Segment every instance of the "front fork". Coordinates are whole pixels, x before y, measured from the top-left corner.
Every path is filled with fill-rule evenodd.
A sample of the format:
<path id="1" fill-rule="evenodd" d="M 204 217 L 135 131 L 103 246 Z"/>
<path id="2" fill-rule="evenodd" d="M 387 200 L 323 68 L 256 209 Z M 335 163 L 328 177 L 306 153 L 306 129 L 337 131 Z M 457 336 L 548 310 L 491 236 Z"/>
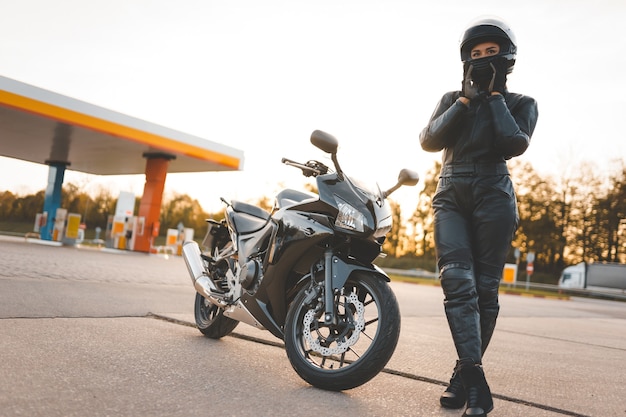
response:
<path id="1" fill-rule="evenodd" d="M 337 319 L 337 314 L 334 303 L 334 299 L 335 293 L 343 287 L 352 273 L 356 271 L 367 271 L 375 274 L 385 281 L 391 281 L 384 271 L 375 265 L 371 265 L 367 266 L 349 263 L 345 260 L 333 254 L 333 250 L 327 249 L 324 254 L 324 301 L 325 307 L 324 316 L 324 324 L 328 325 L 335 324 Z"/>
<path id="2" fill-rule="evenodd" d="M 324 254 L 325 267 L 324 268 L 325 273 L 324 280 L 324 285 L 325 289 L 324 293 L 325 309 L 324 322 L 327 326 L 336 322 L 336 311 L 334 307 L 333 269 L 333 253 L 331 250 L 327 249 Z"/>

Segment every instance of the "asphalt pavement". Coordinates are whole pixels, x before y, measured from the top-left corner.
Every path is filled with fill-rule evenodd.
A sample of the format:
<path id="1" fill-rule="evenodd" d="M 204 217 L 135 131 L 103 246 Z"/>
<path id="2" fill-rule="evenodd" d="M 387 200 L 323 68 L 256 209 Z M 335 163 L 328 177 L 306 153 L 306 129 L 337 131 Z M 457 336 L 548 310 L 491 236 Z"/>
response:
<path id="1" fill-rule="evenodd" d="M 441 303 L 440 287 L 392 282 L 402 312 L 402 329 L 398 347 L 384 371 L 363 386 L 344 392 L 329 392 L 309 386 L 291 368 L 280 341 L 268 333 L 240 323 L 233 334 L 217 341 L 205 338 L 193 327 L 193 303 L 194 291 L 181 258 L 71 247 L 50 247 L 0 235 L 0 416 L 324 416 L 347 415 L 370 416 L 461 416 L 462 410 L 441 409 L 438 402 L 456 359 Z M 483 364 L 494 395 L 495 409 L 489 416 L 626 416 L 625 382 L 626 360 L 626 303 L 574 298 L 567 300 L 501 295 L 502 310 L 496 333 Z"/>

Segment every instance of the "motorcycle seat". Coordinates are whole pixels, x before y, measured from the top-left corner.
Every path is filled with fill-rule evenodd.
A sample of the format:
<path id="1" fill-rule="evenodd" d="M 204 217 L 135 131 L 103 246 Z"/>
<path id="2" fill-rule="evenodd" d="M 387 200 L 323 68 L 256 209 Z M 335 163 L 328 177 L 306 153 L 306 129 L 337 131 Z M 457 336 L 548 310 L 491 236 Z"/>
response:
<path id="1" fill-rule="evenodd" d="M 231 204 L 234 211 L 240 213 L 245 213 L 257 217 L 266 221 L 270 218 L 270 213 L 256 206 L 246 203 L 239 201 L 232 201 Z"/>
<path id="2" fill-rule="evenodd" d="M 231 223 L 234 228 L 235 232 L 242 235 L 256 232 L 260 230 L 268 224 L 270 217 L 270 213 L 256 206 L 239 201 L 232 201 L 231 206 L 234 212 L 231 218 Z"/>
<path id="3" fill-rule="evenodd" d="M 300 203 L 306 200 L 315 199 L 319 198 L 316 195 L 292 189 L 284 189 L 278 193 L 276 197 L 277 207 L 282 208 Z"/>

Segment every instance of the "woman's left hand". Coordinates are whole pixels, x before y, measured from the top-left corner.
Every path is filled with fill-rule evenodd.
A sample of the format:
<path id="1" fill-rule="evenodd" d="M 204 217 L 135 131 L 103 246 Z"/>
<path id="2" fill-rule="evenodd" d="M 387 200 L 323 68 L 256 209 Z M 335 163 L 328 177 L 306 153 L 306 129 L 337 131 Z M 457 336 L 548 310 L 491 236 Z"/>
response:
<path id="1" fill-rule="evenodd" d="M 507 61 L 504 59 L 495 59 L 490 65 L 493 71 L 492 78 L 489 85 L 489 94 L 498 93 L 503 94 L 506 88 L 507 74 L 508 67 L 507 66 Z"/>

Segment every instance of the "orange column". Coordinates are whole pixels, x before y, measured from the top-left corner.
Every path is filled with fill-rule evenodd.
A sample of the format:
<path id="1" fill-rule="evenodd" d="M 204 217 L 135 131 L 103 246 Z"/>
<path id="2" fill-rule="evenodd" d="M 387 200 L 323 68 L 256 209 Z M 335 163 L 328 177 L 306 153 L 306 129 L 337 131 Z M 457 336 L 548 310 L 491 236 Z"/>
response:
<path id="1" fill-rule="evenodd" d="M 139 209 L 138 216 L 145 218 L 145 225 L 143 234 L 136 236 L 135 241 L 134 250 L 142 252 L 150 252 L 153 238 L 153 229 L 158 231 L 162 198 L 169 162 L 174 156 L 168 154 L 158 153 L 147 153 L 143 156 L 147 158 L 145 176 L 146 174 L 146 181 Z"/>

